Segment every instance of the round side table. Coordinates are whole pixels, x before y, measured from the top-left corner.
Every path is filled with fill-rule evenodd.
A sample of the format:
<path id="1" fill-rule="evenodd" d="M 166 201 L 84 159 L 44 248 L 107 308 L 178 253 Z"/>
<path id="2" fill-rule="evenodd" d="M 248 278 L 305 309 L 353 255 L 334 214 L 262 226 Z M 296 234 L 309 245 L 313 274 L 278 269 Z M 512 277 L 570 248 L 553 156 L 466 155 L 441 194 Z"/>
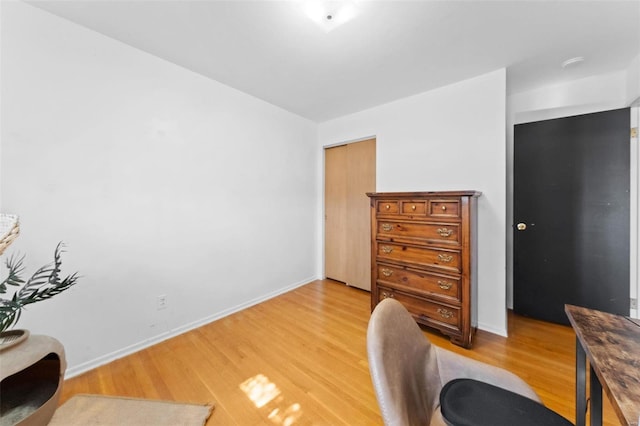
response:
<path id="1" fill-rule="evenodd" d="M 0 424 L 14 424 L 18 426 L 43 425 L 48 423 L 57 407 L 62 387 L 66 365 L 64 349 L 59 341 L 51 337 L 39 335 L 29 335 L 28 331 L 17 330 L 8 332 L 11 338 L 4 339 L 0 333 L 0 393 L 2 397 L 0 404 Z M 22 334 L 15 334 L 21 331 L 25 332 Z"/>

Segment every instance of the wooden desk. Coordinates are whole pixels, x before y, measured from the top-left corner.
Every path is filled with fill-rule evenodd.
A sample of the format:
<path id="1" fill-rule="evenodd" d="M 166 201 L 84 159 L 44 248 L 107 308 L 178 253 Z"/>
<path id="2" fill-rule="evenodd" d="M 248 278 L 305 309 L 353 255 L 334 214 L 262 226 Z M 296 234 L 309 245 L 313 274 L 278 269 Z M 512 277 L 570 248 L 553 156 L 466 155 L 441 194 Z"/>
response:
<path id="1" fill-rule="evenodd" d="M 586 392 L 586 362 L 588 358 L 590 367 L 591 425 L 602 425 L 602 390 L 604 390 L 620 421 L 621 425 L 638 426 L 640 414 L 640 322 L 622 316 L 571 305 L 565 305 L 565 311 L 576 333 L 576 425 L 585 426 L 587 397 Z"/>

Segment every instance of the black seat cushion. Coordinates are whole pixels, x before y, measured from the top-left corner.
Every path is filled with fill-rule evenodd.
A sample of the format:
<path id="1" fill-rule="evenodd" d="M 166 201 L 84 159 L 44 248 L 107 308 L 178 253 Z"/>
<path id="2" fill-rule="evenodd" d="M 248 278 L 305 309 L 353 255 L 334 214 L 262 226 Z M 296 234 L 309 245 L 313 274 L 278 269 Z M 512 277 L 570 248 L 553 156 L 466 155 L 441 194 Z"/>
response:
<path id="1" fill-rule="evenodd" d="M 568 420 L 537 402 L 518 394 L 490 384 L 471 379 L 456 379 L 447 383 L 442 389 L 440 395 L 441 412 L 445 420 L 452 426 L 554 426 L 566 426 L 573 425 Z"/>

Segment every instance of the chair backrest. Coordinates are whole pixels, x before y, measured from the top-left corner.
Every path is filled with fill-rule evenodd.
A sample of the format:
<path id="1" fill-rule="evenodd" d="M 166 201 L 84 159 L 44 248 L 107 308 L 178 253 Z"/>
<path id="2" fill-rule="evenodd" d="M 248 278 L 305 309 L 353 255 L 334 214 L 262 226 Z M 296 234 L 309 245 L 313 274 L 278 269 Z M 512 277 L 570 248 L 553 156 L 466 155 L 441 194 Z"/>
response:
<path id="1" fill-rule="evenodd" d="M 392 426 L 429 425 L 432 414 L 438 405 L 439 392 L 441 387 L 435 349 L 424 335 L 414 320 L 401 303 L 391 299 L 385 299 L 377 305 L 370 319 L 367 334 L 367 348 L 370 371 L 377 399 L 385 425 Z"/>

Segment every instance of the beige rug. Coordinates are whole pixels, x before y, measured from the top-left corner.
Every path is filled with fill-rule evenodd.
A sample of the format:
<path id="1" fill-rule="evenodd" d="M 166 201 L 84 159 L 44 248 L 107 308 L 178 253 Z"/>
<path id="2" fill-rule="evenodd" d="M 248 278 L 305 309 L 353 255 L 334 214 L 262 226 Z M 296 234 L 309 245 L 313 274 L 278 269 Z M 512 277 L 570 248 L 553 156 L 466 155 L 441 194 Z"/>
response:
<path id="1" fill-rule="evenodd" d="M 188 404 L 166 401 L 80 394 L 74 396 L 57 409 L 49 425 L 54 426 L 147 426 L 203 426 L 213 410 L 213 404 L 208 405 Z"/>

